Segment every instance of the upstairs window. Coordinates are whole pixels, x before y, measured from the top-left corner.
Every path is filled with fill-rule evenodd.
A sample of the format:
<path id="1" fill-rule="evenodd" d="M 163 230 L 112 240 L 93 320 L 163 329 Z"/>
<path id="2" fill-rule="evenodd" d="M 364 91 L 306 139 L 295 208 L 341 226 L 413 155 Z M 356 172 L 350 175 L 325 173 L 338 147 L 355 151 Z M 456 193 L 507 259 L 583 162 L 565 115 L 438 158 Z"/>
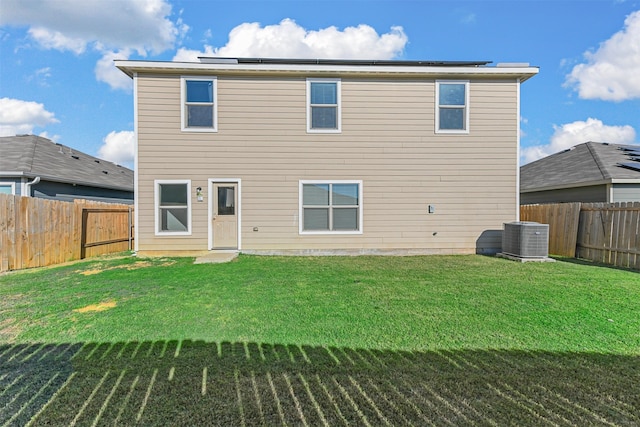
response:
<path id="1" fill-rule="evenodd" d="M 436 133 L 468 133 L 469 123 L 468 105 L 469 89 L 469 82 L 463 81 L 438 81 L 436 85 Z"/>
<path id="2" fill-rule="evenodd" d="M 217 93 L 217 78 L 182 77 L 182 131 L 213 132 L 217 131 L 217 105 L 216 101 Z"/>
<path id="3" fill-rule="evenodd" d="M 307 79 L 307 131 L 314 133 L 339 133 L 341 130 L 341 114 L 340 99 L 341 83 L 339 79 Z"/>

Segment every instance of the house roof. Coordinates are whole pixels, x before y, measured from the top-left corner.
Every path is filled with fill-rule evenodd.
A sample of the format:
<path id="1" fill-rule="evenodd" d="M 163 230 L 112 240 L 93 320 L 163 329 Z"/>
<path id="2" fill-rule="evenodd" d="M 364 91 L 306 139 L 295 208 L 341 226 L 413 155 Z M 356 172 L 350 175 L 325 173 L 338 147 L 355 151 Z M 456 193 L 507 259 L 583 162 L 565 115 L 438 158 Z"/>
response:
<path id="1" fill-rule="evenodd" d="M 483 77 L 498 77 L 517 78 L 524 81 L 538 73 L 538 67 L 533 67 L 526 63 L 500 63 L 494 66 L 488 66 L 492 61 L 423 61 L 312 59 L 199 57 L 199 61 L 191 62 L 116 60 L 115 66 L 131 77 L 140 72 L 187 73 L 194 74 L 214 72 L 221 75 L 228 74 L 246 74 L 250 75 L 261 74 L 286 73 L 290 75 L 323 76 L 344 75 L 408 76 L 437 78 L 442 76 L 451 78 L 472 76 Z"/>
<path id="2" fill-rule="evenodd" d="M 40 177 L 44 180 L 128 191 L 133 191 L 134 172 L 129 169 L 105 160 L 99 159 L 45 138 L 33 135 L 17 135 L 19 136 L 0 137 L 0 176 L 23 176 L 29 178 Z"/>
<path id="3" fill-rule="evenodd" d="M 587 142 L 520 167 L 520 192 L 531 192 L 583 186 L 608 184 L 613 183 L 640 183 L 640 163 L 633 160 L 631 154 L 634 150 L 640 151 L 640 146 L 634 146 L 594 142 Z M 637 163 L 638 170 L 622 166 L 626 163 Z"/>

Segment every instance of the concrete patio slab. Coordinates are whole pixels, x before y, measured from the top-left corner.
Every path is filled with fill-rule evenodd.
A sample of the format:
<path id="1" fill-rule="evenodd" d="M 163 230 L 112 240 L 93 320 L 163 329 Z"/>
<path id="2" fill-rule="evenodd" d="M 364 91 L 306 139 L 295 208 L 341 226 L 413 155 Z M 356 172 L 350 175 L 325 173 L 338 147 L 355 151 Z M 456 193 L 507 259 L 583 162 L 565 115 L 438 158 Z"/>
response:
<path id="1" fill-rule="evenodd" d="M 194 264 L 217 263 L 224 263 L 229 262 L 238 257 L 238 251 L 221 252 L 217 251 L 213 251 L 206 254 L 199 256 L 195 259 Z"/>

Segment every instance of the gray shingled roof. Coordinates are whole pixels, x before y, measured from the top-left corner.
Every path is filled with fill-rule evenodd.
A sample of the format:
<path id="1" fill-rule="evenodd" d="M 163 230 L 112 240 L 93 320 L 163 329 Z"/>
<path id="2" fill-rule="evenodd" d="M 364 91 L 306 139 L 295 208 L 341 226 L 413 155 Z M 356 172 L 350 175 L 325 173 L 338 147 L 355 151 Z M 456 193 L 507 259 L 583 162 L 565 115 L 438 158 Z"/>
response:
<path id="1" fill-rule="evenodd" d="M 637 180 L 640 184 L 640 171 L 622 167 L 618 164 L 632 162 L 624 148 L 632 147 L 640 151 L 640 146 L 633 146 L 593 142 L 587 142 L 520 167 L 520 190 L 524 192 L 539 191 L 554 188 L 567 188 L 575 186 L 592 185 L 611 183 L 616 180 Z"/>
<path id="2" fill-rule="evenodd" d="M 24 176 L 30 178 L 38 176 L 45 180 L 129 191 L 133 191 L 134 172 L 126 167 L 119 166 L 111 162 L 97 158 L 39 136 L 29 135 L 20 135 L 18 136 L 0 137 L 0 174 L 7 175 Z"/>

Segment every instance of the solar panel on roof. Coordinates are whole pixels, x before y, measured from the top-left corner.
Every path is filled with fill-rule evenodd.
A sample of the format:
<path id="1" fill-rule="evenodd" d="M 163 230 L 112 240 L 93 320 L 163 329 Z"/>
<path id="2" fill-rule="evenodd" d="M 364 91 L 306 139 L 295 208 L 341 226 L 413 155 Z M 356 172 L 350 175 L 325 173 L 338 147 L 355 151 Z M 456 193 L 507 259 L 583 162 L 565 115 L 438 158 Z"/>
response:
<path id="1" fill-rule="evenodd" d="M 636 163 L 618 163 L 618 167 L 619 166 L 630 169 L 640 172 L 640 162 Z"/>

